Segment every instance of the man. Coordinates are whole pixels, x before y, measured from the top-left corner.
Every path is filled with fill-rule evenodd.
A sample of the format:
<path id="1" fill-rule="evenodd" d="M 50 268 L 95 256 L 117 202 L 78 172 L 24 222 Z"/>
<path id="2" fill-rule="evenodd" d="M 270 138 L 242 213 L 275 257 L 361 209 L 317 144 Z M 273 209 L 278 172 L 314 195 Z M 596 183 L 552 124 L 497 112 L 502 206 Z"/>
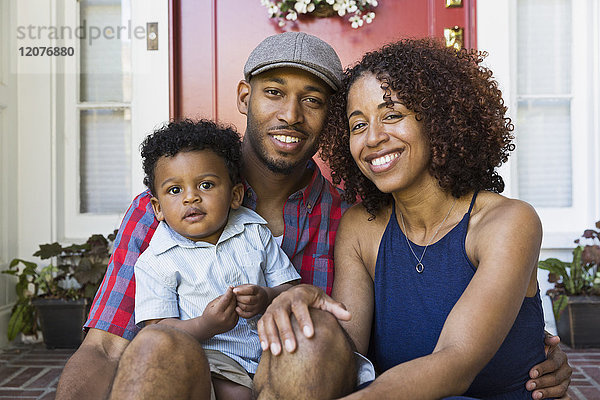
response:
<path id="1" fill-rule="evenodd" d="M 253 50 L 244 68 L 244 79 L 237 86 L 237 105 L 239 111 L 248 117 L 242 150 L 245 190 L 244 205 L 256 211 L 268 222 L 268 226 L 300 274 L 302 283 L 313 284 L 330 294 L 333 280 L 333 246 L 340 217 L 348 206 L 340 201 L 339 193 L 322 175 L 311 159 L 319 148 L 319 137 L 325 122 L 328 98 L 340 85 L 342 67 L 336 53 L 328 44 L 313 36 L 297 32 L 289 32 L 267 38 Z M 90 328 L 84 342 L 66 366 L 57 389 L 57 399 L 80 398 L 105 398 L 114 382 L 113 398 L 189 398 L 206 395 L 206 388 L 197 387 L 198 376 L 210 373 L 199 343 L 182 332 L 157 325 L 146 328 L 136 337 L 138 331 L 133 322 L 135 284 L 133 276 L 133 266 L 139 254 L 145 250 L 157 225 L 150 203 L 150 193 L 144 192 L 136 198 L 124 217 L 106 276 L 94 301 L 86 327 Z M 343 378 L 355 367 L 349 343 L 337 341 L 336 346 L 309 350 L 319 353 L 331 353 L 326 365 L 292 374 L 293 369 L 274 361 L 268 365 L 261 362 L 255 380 L 263 388 L 276 373 L 287 386 L 286 398 L 327 398 L 341 392 L 336 382 L 351 385 Z M 324 313 L 314 317 L 315 336 L 340 335 L 341 329 L 331 314 Z M 556 375 L 545 375 L 536 381 L 539 387 L 552 385 Z M 549 362 L 566 366 L 563 352 Z M 271 348 L 273 355 L 281 352 L 281 346 L 275 342 Z M 300 349 L 306 341 L 307 348 L 316 341 L 298 339 Z M 545 366 L 541 371 L 553 371 L 558 368 Z M 289 351 L 295 348 L 292 344 L 283 342 Z"/>

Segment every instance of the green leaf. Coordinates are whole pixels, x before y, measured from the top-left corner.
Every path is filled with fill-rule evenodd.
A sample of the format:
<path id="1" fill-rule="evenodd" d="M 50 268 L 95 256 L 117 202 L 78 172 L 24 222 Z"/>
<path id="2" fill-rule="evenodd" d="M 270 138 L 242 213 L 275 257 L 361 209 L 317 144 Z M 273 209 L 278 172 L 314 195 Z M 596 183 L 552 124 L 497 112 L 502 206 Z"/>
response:
<path id="1" fill-rule="evenodd" d="M 34 333 L 37 328 L 34 323 L 35 319 L 35 308 L 27 302 L 28 303 L 17 303 L 13 308 L 11 316 L 9 320 L 7 331 L 7 336 L 10 341 L 14 340 L 19 333 L 30 334 Z"/>
<path id="2" fill-rule="evenodd" d="M 16 258 L 11 261 L 9 265 L 9 269 L 11 269 L 16 266 L 20 263 L 24 265 L 26 271 L 30 271 L 31 270 L 35 271 L 37 269 L 37 265 L 36 263 L 23 260 L 23 259 Z"/>
<path id="3" fill-rule="evenodd" d="M 548 270 L 549 272 L 559 276 L 563 279 L 563 284 L 565 280 L 569 280 L 569 275 L 567 269 L 570 265 L 570 264 L 562 261 L 556 258 L 549 258 L 545 260 L 539 261 L 538 266 L 541 269 Z"/>
<path id="4" fill-rule="evenodd" d="M 15 270 L 3 270 L 2 273 L 12 275 L 14 276 L 15 275 L 19 272 Z"/>
<path id="5" fill-rule="evenodd" d="M 554 318 L 555 316 L 555 322 L 559 320 L 562 313 L 566 307 L 568 303 L 568 298 L 566 295 L 562 294 L 553 299 L 552 303 Z"/>
<path id="6" fill-rule="evenodd" d="M 43 259 L 47 259 L 53 257 L 59 256 L 62 253 L 63 249 L 61 245 L 59 243 L 55 242 L 56 243 L 49 244 L 45 244 L 38 246 L 41 248 L 37 252 L 32 255 L 37 256 Z"/>
<path id="7" fill-rule="evenodd" d="M 570 290 L 567 290 L 568 294 L 580 294 L 585 284 L 584 275 L 584 267 L 582 263 L 582 258 L 583 246 L 577 246 L 573 251 L 573 260 L 571 264 L 570 274 L 572 283 Z"/>
<path id="8" fill-rule="evenodd" d="M 118 233 L 118 229 L 115 229 L 112 233 L 107 236 L 107 238 L 110 242 L 114 242 Z"/>
<path id="9" fill-rule="evenodd" d="M 85 261 L 83 268 L 80 268 L 73 274 L 75 278 L 82 285 L 90 283 L 95 284 L 99 282 L 102 278 L 106 272 L 107 264 L 103 262 L 100 262 L 92 264 L 87 259 L 81 261 Z"/>
<path id="10" fill-rule="evenodd" d="M 73 244 L 69 246 L 64 248 L 63 251 L 68 254 L 72 254 L 77 253 L 77 254 L 89 249 L 89 245 L 86 243 L 84 244 Z"/>

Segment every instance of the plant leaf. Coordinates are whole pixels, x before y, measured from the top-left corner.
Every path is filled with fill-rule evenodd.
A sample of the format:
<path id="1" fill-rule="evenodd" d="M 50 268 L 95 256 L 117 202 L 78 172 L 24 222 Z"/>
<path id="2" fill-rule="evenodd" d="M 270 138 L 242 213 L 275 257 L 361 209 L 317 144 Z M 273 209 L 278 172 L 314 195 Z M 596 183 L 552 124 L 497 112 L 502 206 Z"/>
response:
<path id="1" fill-rule="evenodd" d="M 552 301 L 553 311 L 553 313 L 555 318 L 555 322 L 559 320 L 562 313 L 566 307 L 568 303 L 568 298 L 566 295 L 562 294 L 558 296 Z"/>
<path id="2" fill-rule="evenodd" d="M 571 280 L 570 287 L 567 287 L 567 293 L 573 295 L 580 294 L 583 288 L 585 283 L 584 276 L 584 267 L 582 263 L 582 258 L 583 246 L 577 246 L 573 251 L 573 260 L 571 264 L 570 273 Z"/>
<path id="3" fill-rule="evenodd" d="M 583 250 L 582 255 L 582 260 L 584 264 L 589 264 L 600 265 L 600 246 L 598 245 L 586 245 Z"/>
<path id="4" fill-rule="evenodd" d="M 51 244 L 43 244 L 39 246 L 41 250 L 39 250 L 32 255 L 37 256 L 42 259 L 46 259 L 58 256 L 62 253 L 63 249 L 59 243 L 56 242 Z"/>

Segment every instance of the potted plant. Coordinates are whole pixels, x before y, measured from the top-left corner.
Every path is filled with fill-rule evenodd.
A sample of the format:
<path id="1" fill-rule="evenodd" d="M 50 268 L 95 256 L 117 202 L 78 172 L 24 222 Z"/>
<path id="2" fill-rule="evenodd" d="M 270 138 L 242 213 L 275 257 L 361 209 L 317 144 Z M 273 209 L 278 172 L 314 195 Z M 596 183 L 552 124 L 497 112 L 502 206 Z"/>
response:
<path id="1" fill-rule="evenodd" d="M 330 17 L 336 15 L 343 17 L 347 15 L 349 16 L 348 20 L 353 28 L 357 29 L 365 23 L 370 24 L 375 17 L 375 12 L 372 10 L 378 6 L 378 0 L 357 0 L 350 2 L 346 0 L 305 0 L 301 1 L 293 0 L 261 0 L 261 4 L 266 7 L 269 17 L 277 20 L 279 27 L 284 27 L 288 21 L 297 21 L 299 16 L 306 15 L 310 15 L 316 17 Z"/>
<path id="2" fill-rule="evenodd" d="M 25 335 L 36 335 L 40 326 L 47 348 L 77 348 L 83 339 L 82 327 L 88 312 L 88 305 L 95 294 L 106 271 L 110 254 L 110 247 L 116 236 L 116 231 L 106 237 L 99 234 L 91 235 L 84 244 L 73 244 L 65 247 L 59 243 L 41 244 L 38 251 L 33 254 L 43 260 L 51 259 L 55 262 L 41 268 L 36 263 L 16 258 L 11 261 L 8 269 L 1 272 L 18 277 L 16 288 L 17 298 L 8 325 L 8 339 L 12 341 L 21 332 Z"/>
<path id="3" fill-rule="evenodd" d="M 564 262 L 555 258 L 549 258 L 539 262 L 539 268 L 550 271 L 548 279 L 556 286 L 546 292 L 551 298 L 558 333 L 564 343 L 574 348 L 593 347 L 600 347 L 600 272 L 597 268 L 600 264 L 600 220 L 595 225 L 597 230 L 589 229 L 585 230 L 581 238 L 576 240 L 577 247 L 573 251 L 573 258 L 571 262 Z"/>

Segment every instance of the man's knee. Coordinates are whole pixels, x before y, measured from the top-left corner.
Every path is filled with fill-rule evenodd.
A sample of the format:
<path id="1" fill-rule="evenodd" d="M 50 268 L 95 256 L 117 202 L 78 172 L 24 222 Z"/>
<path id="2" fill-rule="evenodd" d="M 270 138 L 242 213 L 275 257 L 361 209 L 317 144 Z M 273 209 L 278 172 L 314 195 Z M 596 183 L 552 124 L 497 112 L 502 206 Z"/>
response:
<path id="1" fill-rule="evenodd" d="M 172 399 L 187 398 L 210 398 L 210 372 L 206 356 L 199 343 L 192 337 L 186 333 L 170 327 L 155 325 L 151 325 L 141 330 L 126 349 L 120 361 L 112 392 L 111 398 L 168 398 Z"/>
<path id="2" fill-rule="evenodd" d="M 153 365 L 158 361 L 162 366 L 166 363 L 184 366 L 188 368 L 193 367 L 194 369 L 207 367 L 205 354 L 200 344 L 191 336 L 179 330 L 169 327 L 157 325 L 151 325 L 141 330 L 127 348 L 121 362 L 134 362 L 138 367 L 147 363 Z"/>
<path id="3" fill-rule="evenodd" d="M 284 350 L 280 355 L 274 356 L 268 351 L 264 352 L 255 377 L 255 392 L 258 399 L 266 399 L 283 397 L 296 398 L 327 398 L 340 397 L 352 391 L 355 385 L 356 375 L 356 367 L 352 347 L 342 328 L 335 317 L 328 312 L 315 309 L 311 309 L 311 318 L 316 332 L 312 338 L 306 338 L 295 318 L 292 317 L 292 325 L 297 342 L 297 350 L 293 353 L 288 353 Z"/>
<path id="4" fill-rule="evenodd" d="M 292 319 L 292 324 L 299 348 L 304 347 L 305 350 L 309 350 L 311 354 L 327 354 L 331 353 L 342 356 L 349 357 L 353 352 L 352 346 L 345 332 L 334 315 L 326 311 L 315 309 L 311 309 L 310 311 L 315 333 L 312 338 L 307 338 L 303 333 L 302 328 L 294 317 Z"/>

